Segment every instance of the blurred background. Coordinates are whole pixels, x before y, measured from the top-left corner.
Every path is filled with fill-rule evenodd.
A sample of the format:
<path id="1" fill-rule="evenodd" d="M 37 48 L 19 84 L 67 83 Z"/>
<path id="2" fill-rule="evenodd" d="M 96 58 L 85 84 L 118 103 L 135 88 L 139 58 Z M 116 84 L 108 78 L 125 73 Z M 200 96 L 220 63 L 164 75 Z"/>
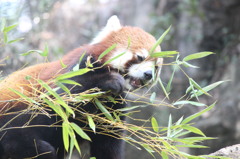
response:
<path id="1" fill-rule="evenodd" d="M 120 18 L 122 25 L 131 25 L 140 27 L 149 32 L 157 38 L 171 25 L 172 27 L 170 32 L 165 39 L 161 46 L 163 50 L 176 50 L 180 52 L 181 58 L 193 53 L 204 51 L 211 51 L 216 53 L 216 54 L 191 63 L 200 67 L 199 69 L 188 68 L 184 70 L 202 86 L 221 80 L 230 80 L 211 92 L 213 98 L 200 98 L 203 103 L 210 104 L 217 100 L 217 104 L 214 110 L 203 115 L 199 120 L 195 121 L 197 127 L 201 129 L 207 136 L 214 137 L 218 139 L 209 141 L 204 144 L 210 147 L 209 149 L 192 149 L 186 150 L 192 154 L 207 154 L 215 151 L 223 147 L 239 143 L 240 137 L 240 70 L 240 0 L 234 0 L 144 0 L 40 0 L 0 0 L 0 18 L 5 18 L 8 25 L 18 24 L 18 28 L 8 33 L 10 40 L 23 37 L 25 39 L 7 46 L 2 43 L 3 35 L 0 35 L 0 66 L 1 76 L 3 77 L 12 72 L 28 65 L 39 63 L 46 60 L 46 59 L 36 54 L 32 54 L 28 56 L 20 56 L 20 54 L 34 49 L 43 50 L 46 43 L 49 46 L 49 56 L 47 60 L 51 61 L 60 58 L 65 53 L 79 46 L 89 42 L 106 23 L 107 19 L 112 15 L 116 15 Z M 202 108 L 191 106 L 185 106 L 180 109 L 167 108 L 167 107 L 152 108 L 148 107 L 136 116 L 147 119 L 154 115 L 162 125 L 166 125 L 170 112 L 175 120 L 183 116 L 188 116 L 202 109 Z M 176 100 L 182 96 L 189 84 L 185 77 L 182 73 L 177 72 L 174 78 L 172 90 L 170 97 L 170 102 Z M 126 158 L 131 159 L 135 158 L 142 159 L 152 158 L 144 151 L 140 151 L 128 144 Z M 172 73 L 172 66 L 165 65 L 162 70 L 161 78 L 167 83 Z M 166 64 L 174 59 L 165 59 Z M 161 91 L 159 91 L 159 97 L 161 97 Z"/>

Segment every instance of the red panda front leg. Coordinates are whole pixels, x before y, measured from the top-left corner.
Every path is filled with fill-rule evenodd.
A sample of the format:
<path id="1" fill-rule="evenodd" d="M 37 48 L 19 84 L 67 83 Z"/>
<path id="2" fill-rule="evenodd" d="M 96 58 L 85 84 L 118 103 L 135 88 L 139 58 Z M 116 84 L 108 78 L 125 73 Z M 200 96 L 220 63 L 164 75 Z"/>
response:
<path id="1" fill-rule="evenodd" d="M 123 140 L 114 138 L 110 136 L 104 135 L 94 135 L 96 136 L 91 136 L 92 141 L 90 144 L 91 150 L 90 148 L 91 157 L 96 157 L 96 159 L 123 159 L 124 157 L 124 147 L 125 143 Z"/>
<path id="2" fill-rule="evenodd" d="M 98 82 L 100 83 L 96 86 L 98 87 L 104 91 L 111 91 L 113 94 L 117 95 L 121 94 L 123 91 L 125 86 L 125 82 L 124 78 L 120 74 L 112 72 L 109 76 L 105 76 L 102 82 Z"/>

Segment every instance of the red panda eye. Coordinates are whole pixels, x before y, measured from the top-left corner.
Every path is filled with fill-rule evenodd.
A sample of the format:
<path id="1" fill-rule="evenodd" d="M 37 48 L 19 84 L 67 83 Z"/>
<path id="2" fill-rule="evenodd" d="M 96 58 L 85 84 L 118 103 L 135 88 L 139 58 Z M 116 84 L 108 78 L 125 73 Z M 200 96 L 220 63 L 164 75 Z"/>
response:
<path id="1" fill-rule="evenodd" d="M 142 62 L 144 59 L 142 56 L 138 55 L 137 56 L 138 61 Z"/>

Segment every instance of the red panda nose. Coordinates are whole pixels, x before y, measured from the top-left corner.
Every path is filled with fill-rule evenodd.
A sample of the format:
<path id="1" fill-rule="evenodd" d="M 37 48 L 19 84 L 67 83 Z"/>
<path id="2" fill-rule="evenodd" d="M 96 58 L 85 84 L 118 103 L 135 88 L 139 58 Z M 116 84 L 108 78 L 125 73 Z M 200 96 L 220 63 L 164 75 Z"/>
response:
<path id="1" fill-rule="evenodd" d="M 144 72 L 144 78 L 148 80 L 152 79 L 152 71 L 148 71 Z"/>

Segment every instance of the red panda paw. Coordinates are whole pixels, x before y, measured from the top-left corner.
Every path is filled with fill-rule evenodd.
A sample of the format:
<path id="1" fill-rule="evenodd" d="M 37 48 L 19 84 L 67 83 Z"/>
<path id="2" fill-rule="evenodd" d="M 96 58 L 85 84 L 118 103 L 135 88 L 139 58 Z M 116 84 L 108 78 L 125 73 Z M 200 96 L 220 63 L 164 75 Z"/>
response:
<path id="1" fill-rule="evenodd" d="M 112 91 L 110 92 L 116 95 L 119 95 L 120 94 L 124 91 L 125 85 L 125 81 L 122 75 L 121 75 L 117 73 L 111 73 L 109 78 L 105 80 L 101 87 L 102 90 L 107 91 Z"/>

